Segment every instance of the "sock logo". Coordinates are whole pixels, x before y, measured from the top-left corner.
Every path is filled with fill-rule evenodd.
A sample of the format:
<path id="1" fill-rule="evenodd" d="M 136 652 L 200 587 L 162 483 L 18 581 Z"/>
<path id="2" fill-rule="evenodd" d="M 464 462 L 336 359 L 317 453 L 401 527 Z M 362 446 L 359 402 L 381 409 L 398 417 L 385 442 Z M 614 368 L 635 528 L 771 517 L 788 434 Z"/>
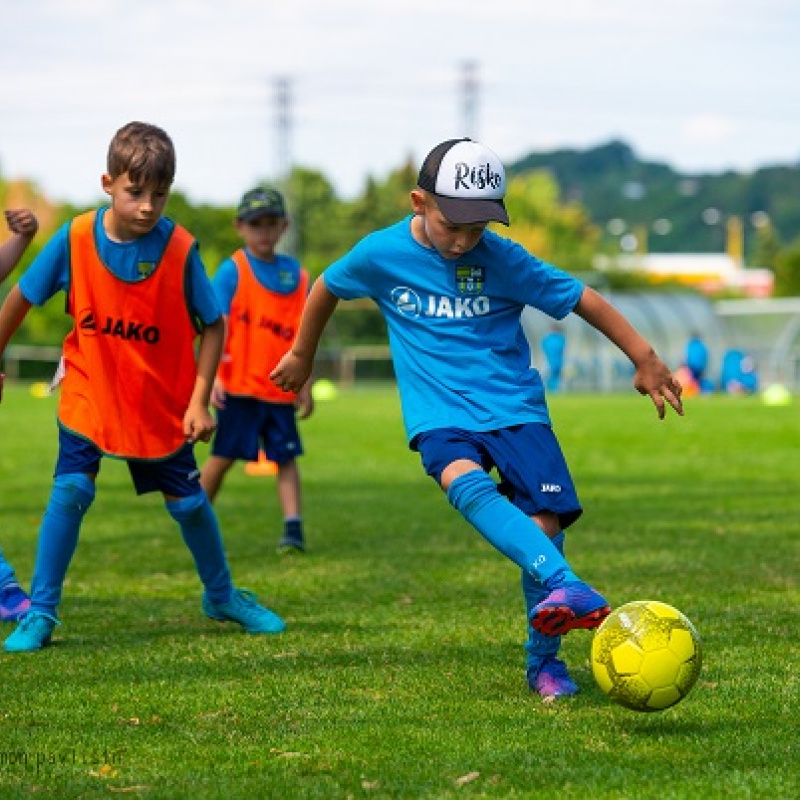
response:
<path id="1" fill-rule="evenodd" d="M 542 483 L 540 489 L 542 493 L 561 493 L 562 488 L 559 484 Z"/>

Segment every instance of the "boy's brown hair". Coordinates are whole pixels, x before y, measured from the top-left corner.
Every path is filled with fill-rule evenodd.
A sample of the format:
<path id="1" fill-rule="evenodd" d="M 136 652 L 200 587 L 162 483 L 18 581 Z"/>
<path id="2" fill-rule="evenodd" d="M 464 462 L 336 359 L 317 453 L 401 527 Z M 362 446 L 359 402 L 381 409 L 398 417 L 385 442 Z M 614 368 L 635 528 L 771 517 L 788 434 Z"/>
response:
<path id="1" fill-rule="evenodd" d="M 175 150 L 172 141 L 166 132 L 157 126 L 142 122 L 135 121 L 127 124 L 118 130 L 109 146 L 107 158 L 107 172 L 114 179 L 126 173 L 135 184 L 143 186 L 154 186 L 168 190 L 174 179 L 176 164 Z"/>

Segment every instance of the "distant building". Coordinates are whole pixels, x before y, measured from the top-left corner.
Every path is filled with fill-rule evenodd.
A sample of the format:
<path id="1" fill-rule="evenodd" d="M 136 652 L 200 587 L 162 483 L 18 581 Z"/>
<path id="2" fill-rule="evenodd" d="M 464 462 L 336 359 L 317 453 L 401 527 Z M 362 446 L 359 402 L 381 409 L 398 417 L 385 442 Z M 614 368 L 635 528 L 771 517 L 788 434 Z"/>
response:
<path id="1" fill-rule="evenodd" d="M 644 252 L 625 253 L 613 258 L 599 257 L 594 265 L 597 270 L 607 271 L 612 269 L 639 273 L 649 276 L 655 284 L 669 279 L 713 295 L 722 292 L 734 292 L 750 298 L 763 298 L 771 296 L 774 288 L 774 275 L 770 269 L 746 267 L 744 263 L 741 223 L 735 218 L 730 219 L 727 228 L 727 244 L 725 253 L 701 253 L 655 254 Z"/>

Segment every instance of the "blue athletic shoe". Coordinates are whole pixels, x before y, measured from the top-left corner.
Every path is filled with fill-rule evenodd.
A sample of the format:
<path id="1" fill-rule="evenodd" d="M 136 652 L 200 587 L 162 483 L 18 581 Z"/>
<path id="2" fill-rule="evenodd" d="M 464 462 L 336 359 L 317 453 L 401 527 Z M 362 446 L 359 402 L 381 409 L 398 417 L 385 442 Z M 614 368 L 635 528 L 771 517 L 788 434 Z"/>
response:
<path id="1" fill-rule="evenodd" d="M 579 691 L 578 687 L 569 674 L 565 664 L 560 660 L 554 657 L 546 657 L 540 664 L 529 667 L 527 674 L 528 682 L 531 689 L 537 692 L 544 698 L 551 698 L 576 695 Z"/>
<path id="2" fill-rule="evenodd" d="M 23 617 L 30 607 L 31 604 L 28 596 L 15 581 L 7 584 L 0 589 L 0 622 L 17 621 Z"/>
<path id="3" fill-rule="evenodd" d="M 274 633 L 279 633 L 285 630 L 286 626 L 283 620 L 273 612 L 257 603 L 255 594 L 245 590 L 235 590 L 230 600 L 224 603 L 215 603 L 204 593 L 202 603 L 203 612 L 207 617 L 220 622 L 237 622 L 249 633 L 253 634 Z"/>
<path id="4" fill-rule="evenodd" d="M 38 650 L 49 644 L 55 627 L 61 624 L 55 617 L 45 613 L 34 611 L 30 611 L 23 616 L 14 632 L 4 641 L 3 648 L 5 652 L 25 652 Z"/>
<path id="5" fill-rule="evenodd" d="M 530 617 L 530 623 L 534 629 L 547 636 L 556 636 L 564 634 L 574 629 L 591 629 L 599 626 L 611 610 L 607 602 L 599 593 L 583 582 L 572 582 L 555 589 L 543 600 L 533 608 Z"/>

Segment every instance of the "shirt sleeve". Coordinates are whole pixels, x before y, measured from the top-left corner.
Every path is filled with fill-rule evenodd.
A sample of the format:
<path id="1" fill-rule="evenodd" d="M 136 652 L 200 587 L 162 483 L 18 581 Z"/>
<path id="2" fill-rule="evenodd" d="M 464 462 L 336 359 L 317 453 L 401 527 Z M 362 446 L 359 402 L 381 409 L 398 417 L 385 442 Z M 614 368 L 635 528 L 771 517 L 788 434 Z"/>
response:
<path id="1" fill-rule="evenodd" d="M 66 291 L 69 284 L 69 253 L 68 240 L 69 224 L 64 224 L 47 243 L 21 277 L 19 283 L 19 289 L 26 300 L 36 306 L 42 306 L 59 291 Z"/>
<path id="2" fill-rule="evenodd" d="M 187 277 L 188 287 L 187 295 L 189 304 L 195 317 L 205 326 L 211 325 L 222 316 L 222 311 L 208 276 L 196 245 L 190 251 L 188 262 L 188 273 Z"/>
<path id="3" fill-rule="evenodd" d="M 362 240 L 349 252 L 329 266 L 323 273 L 324 282 L 327 289 L 340 299 L 347 300 L 370 296 L 370 285 L 364 278 L 370 274 L 367 240 Z"/>
<path id="4" fill-rule="evenodd" d="M 218 303 L 223 314 L 229 315 L 232 301 L 238 286 L 238 271 L 234 261 L 229 258 L 222 263 L 212 279 L 212 286 Z"/>

